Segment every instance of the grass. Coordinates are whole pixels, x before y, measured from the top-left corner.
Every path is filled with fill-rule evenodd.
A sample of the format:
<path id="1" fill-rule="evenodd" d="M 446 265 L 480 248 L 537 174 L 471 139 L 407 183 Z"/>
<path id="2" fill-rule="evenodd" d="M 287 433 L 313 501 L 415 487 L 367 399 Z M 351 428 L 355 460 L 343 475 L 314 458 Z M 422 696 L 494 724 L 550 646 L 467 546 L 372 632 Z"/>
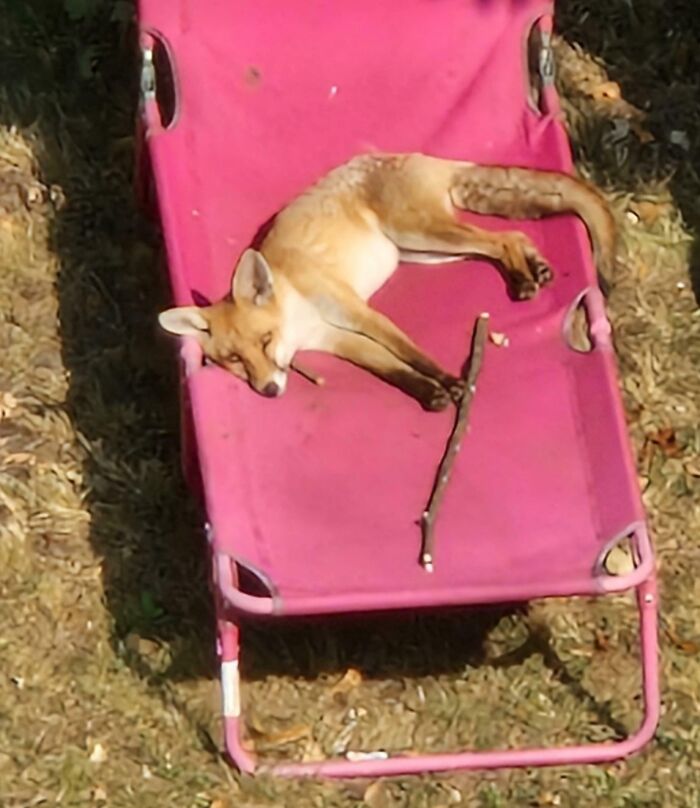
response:
<path id="1" fill-rule="evenodd" d="M 407 778 L 378 783 L 281 782 L 241 777 L 222 761 L 211 610 L 199 516 L 179 474 L 177 386 L 170 348 L 156 332 L 155 315 L 167 300 L 159 235 L 135 208 L 131 184 L 136 83 L 128 4 L 97 1 L 54 3 L 0 1 L 0 348 L 0 655 L 0 804 L 13 808 L 42 804 L 133 806 L 431 806 L 700 806 L 700 732 L 696 718 L 700 698 L 698 548 L 700 318 L 695 298 L 700 155 L 699 20 L 689 2 L 566 0 L 559 5 L 558 76 L 580 170 L 604 187 L 621 224 L 624 250 L 609 302 L 630 428 L 659 558 L 662 589 L 663 718 L 656 739 L 643 755 L 612 766 Z M 415 617 L 397 624 L 384 617 L 361 627 L 350 621 L 272 628 L 246 626 L 245 702 L 253 742 L 269 755 L 308 755 L 379 745 L 399 749 L 615 737 L 633 728 L 638 720 L 635 613 L 624 596 L 605 603 L 537 603 L 528 610 Z"/>

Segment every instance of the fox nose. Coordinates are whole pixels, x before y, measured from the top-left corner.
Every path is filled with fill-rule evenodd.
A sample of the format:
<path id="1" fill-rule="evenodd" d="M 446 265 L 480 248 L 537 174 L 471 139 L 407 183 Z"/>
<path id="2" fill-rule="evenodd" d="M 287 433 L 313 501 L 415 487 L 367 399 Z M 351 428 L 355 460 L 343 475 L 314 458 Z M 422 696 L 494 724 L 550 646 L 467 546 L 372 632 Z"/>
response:
<path id="1" fill-rule="evenodd" d="M 280 388 L 278 384 L 274 382 L 270 382 L 261 390 L 262 394 L 267 397 L 277 397 L 280 393 Z"/>

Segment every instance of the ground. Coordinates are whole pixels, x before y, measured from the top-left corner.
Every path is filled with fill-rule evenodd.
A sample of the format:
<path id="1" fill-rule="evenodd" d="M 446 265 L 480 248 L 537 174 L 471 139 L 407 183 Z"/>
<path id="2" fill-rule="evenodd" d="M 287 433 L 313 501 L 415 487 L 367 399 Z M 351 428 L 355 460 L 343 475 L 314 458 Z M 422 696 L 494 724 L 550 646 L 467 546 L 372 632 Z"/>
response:
<path id="1" fill-rule="evenodd" d="M 643 754 L 611 766 L 483 773 L 352 783 L 283 782 L 239 776 L 221 758 L 212 620 L 199 515 L 180 478 L 176 378 L 170 345 L 157 334 L 154 314 L 168 301 L 158 233 L 136 210 L 131 185 L 136 78 L 129 2 L 0 0 L 0 416 L 0 804 L 9 808 L 59 803 L 65 806 L 373 806 L 700 806 L 700 578 L 700 416 L 700 314 L 696 303 L 700 176 L 700 24 L 694 0 L 563 0 L 558 7 L 557 65 L 578 167 L 605 190 L 621 226 L 623 245 L 609 300 L 625 404 L 661 570 L 663 713 L 657 736 Z M 604 603 L 537 603 L 526 610 L 414 618 L 401 623 L 327 624 L 277 631 L 247 627 L 244 699 L 255 746 L 271 755 L 304 755 L 371 746 L 407 750 L 511 742 L 612 738 L 634 728 L 639 718 L 636 621 L 627 597 Z"/>

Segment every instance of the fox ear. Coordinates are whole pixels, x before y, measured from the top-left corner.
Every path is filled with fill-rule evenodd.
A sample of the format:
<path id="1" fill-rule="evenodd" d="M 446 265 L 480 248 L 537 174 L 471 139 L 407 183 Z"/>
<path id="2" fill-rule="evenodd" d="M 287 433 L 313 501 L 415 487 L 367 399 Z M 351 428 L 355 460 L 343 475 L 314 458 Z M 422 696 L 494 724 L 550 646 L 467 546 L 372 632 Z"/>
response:
<path id="1" fill-rule="evenodd" d="M 158 318 L 159 323 L 164 330 L 172 334 L 181 335 L 200 335 L 203 333 L 208 333 L 210 329 L 208 321 L 199 307 L 195 306 L 182 307 L 172 308 L 161 313 Z"/>
<path id="2" fill-rule="evenodd" d="M 232 294 L 234 300 L 244 300 L 259 305 L 266 303 L 273 296 L 273 279 L 270 267 L 263 255 L 256 250 L 248 249 L 242 255 L 234 272 L 232 283 Z"/>

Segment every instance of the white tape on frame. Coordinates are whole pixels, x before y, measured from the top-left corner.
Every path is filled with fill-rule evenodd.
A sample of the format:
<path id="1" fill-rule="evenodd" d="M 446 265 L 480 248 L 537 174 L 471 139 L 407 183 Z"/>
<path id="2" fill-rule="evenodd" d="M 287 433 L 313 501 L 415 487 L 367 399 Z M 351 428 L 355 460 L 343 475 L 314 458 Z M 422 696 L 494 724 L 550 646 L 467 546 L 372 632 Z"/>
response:
<path id="1" fill-rule="evenodd" d="M 221 675 L 223 699 L 223 711 L 224 717 L 239 717 L 241 709 L 240 702 L 240 682 L 238 660 L 221 662 Z"/>

